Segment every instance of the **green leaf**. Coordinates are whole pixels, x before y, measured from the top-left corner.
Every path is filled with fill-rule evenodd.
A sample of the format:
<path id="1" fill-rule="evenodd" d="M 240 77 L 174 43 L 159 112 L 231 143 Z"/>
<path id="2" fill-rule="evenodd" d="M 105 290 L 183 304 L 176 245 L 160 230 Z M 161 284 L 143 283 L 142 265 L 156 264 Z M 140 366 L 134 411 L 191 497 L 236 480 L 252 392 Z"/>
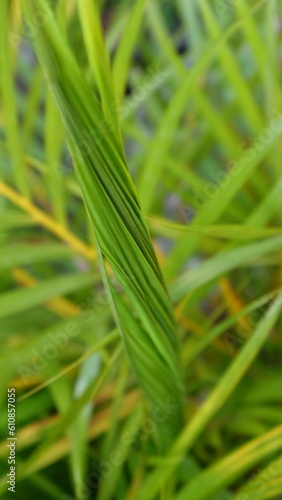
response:
<path id="1" fill-rule="evenodd" d="M 49 21 L 37 34 L 38 50 L 41 63 L 46 71 L 64 123 L 84 201 L 94 230 L 101 257 L 101 263 L 107 259 L 129 302 L 128 314 L 136 314 L 139 322 L 139 339 L 132 338 L 127 343 L 128 328 L 121 324 L 123 337 L 128 348 L 133 367 L 146 393 L 151 395 L 151 405 L 158 396 L 158 392 L 151 389 L 155 384 L 153 367 L 148 371 L 146 379 L 142 378 L 143 370 L 140 360 L 139 342 L 143 343 L 157 360 L 163 371 L 162 393 L 177 405 L 176 416 L 160 425 L 160 431 L 163 435 L 168 434 L 169 438 L 174 435 L 182 420 L 182 395 L 178 345 L 172 307 L 140 208 L 134 186 L 124 159 L 123 151 L 114 133 L 108 133 L 92 145 L 93 132 L 97 130 L 104 117 L 70 51 L 61 35 L 54 18 L 48 8 L 47 2 L 41 0 L 35 4 L 32 0 L 27 3 L 38 13 L 49 12 Z"/>
<path id="2" fill-rule="evenodd" d="M 9 249 L 7 252 L 7 247 L 0 249 L 0 269 L 9 268 L 16 266 L 29 265 L 39 262 L 45 262 L 51 260 L 61 259 L 73 256 L 73 251 L 66 246 L 59 244 L 44 243 L 39 245 L 19 244 L 9 245 Z"/>
<path id="3" fill-rule="evenodd" d="M 191 448 L 198 437 L 211 419 L 223 405 L 241 380 L 263 346 L 278 318 L 282 307 L 282 293 L 273 302 L 265 315 L 256 328 L 251 337 L 242 348 L 238 355 L 225 372 L 216 386 L 206 399 L 198 411 L 182 431 L 173 445 L 169 454 L 170 460 L 165 465 L 165 467 L 159 468 L 149 474 L 138 493 L 137 500 L 142 499 L 145 491 L 147 500 L 153 499 L 158 490 L 160 485 L 164 480 L 169 478 L 183 457 L 183 453 L 187 453 Z"/>
<path id="4" fill-rule="evenodd" d="M 176 500 L 185 500 L 188 498 L 192 498 L 196 500 L 207 500 L 220 491 L 220 489 L 227 485 L 232 485 L 233 482 L 244 473 L 249 470 L 263 460 L 280 450 L 282 441 L 282 426 L 278 426 L 269 432 L 239 448 L 234 452 L 225 457 L 209 468 L 205 471 L 199 474 L 176 496 Z M 254 499 L 261 498 L 258 492 L 252 495 L 248 492 L 253 489 L 244 488 L 241 493 L 235 496 L 235 500 Z M 260 486 L 259 490 L 261 491 L 262 482 L 259 477 L 264 475 L 260 474 L 251 482 Z M 280 459 L 280 469 L 281 467 L 281 457 Z"/>
<path id="5" fill-rule="evenodd" d="M 233 269 L 246 266 L 255 265 L 257 259 L 263 256 L 281 249 L 282 245 L 282 237 L 277 237 L 259 243 L 247 245 L 223 252 L 211 258 L 194 269 L 183 274 L 170 288 L 170 292 L 173 300 L 178 300 L 183 297 L 186 293 L 194 290 Z"/>
<path id="6" fill-rule="evenodd" d="M 0 318 L 4 318 L 14 314 L 21 313 L 37 306 L 41 305 L 49 300 L 62 294 L 67 294 L 94 284 L 97 279 L 97 274 L 93 273 L 78 274 L 74 274 L 52 278 L 40 284 L 26 288 L 13 290 L 0 295 Z"/>

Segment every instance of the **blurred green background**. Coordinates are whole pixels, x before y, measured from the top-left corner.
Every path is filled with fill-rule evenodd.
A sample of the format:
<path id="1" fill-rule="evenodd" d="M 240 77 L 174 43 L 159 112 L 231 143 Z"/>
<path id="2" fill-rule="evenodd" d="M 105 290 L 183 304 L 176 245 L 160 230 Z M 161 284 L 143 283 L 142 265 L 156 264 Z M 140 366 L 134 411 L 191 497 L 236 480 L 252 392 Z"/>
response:
<path id="1" fill-rule="evenodd" d="M 16 388 L 17 482 L 15 498 L 125 500 L 157 498 L 164 500 L 258 500 L 282 498 L 281 451 L 282 440 L 281 373 L 281 289 L 282 117 L 281 60 L 282 9 L 279 0 L 258 1 L 244 0 L 174 0 L 98 1 L 106 45 L 112 63 L 116 100 L 108 105 L 118 113 L 127 160 L 173 304 L 178 329 L 185 394 L 185 422 L 174 452 L 160 457 L 155 437 L 155 422 L 134 376 L 105 293 L 93 235 L 68 150 L 62 121 L 34 50 L 36 35 L 49 20 L 35 14 L 27 23 L 24 2 L 1 0 L 0 13 L 0 166 L 1 170 L 0 193 L 1 226 L 0 233 L 1 402 L 0 491 L 4 500 L 14 493 L 7 492 L 7 386 Z M 77 4 L 81 0 L 49 1 L 61 31 L 95 96 L 97 87 L 89 60 Z M 114 281 L 119 296 L 126 302 L 122 288 Z M 99 133 L 103 142 L 103 125 Z"/>

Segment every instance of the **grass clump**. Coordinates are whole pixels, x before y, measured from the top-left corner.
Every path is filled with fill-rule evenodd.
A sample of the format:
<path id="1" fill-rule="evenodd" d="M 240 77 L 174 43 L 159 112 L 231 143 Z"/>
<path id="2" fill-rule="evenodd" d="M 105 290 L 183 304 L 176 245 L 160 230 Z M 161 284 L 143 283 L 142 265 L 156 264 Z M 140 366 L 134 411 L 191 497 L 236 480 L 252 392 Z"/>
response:
<path id="1" fill-rule="evenodd" d="M 236 500 L 281 498 L 282 484 L 277 473 L 282 439 L 281 416 L 281 214 L 281 174 L 280 159 L 282 123 L 279 54 L 281 10 L 276 2 L 242 0 L 224 5 L 219 2 L 121 1 L 61 0 L 2 0 L 0 7 L 0 87 L 2 104 L 0 145 L 2 229 L 0 255 L 2 275 L 0 306 L 3 352 L 0 367 L 3 374 L 1 422 L 5 423 L 7 386 L 17 391 L 17 493 L 21 499 L 40 494 L 42 498 L 117 500 L 149 499 Z M 6 432 L 0 444 L 0 462 L 6 472 Z M 8 495 L 5 471 L 0 478 L 0 489 L 4 499 Z"/>

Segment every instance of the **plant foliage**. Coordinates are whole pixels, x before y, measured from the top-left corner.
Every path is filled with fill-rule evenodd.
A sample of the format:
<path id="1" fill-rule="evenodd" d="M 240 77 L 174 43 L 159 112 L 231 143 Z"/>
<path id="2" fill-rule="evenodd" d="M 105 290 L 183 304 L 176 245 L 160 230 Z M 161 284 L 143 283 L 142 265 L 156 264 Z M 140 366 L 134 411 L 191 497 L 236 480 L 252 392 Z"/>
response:
<path id="1" fill-rule="evenodd" d="M 206 1 L 126 0 L 117 3 L 104 0 L 0 0 L 0 205 L 2 225 L 0 236 L 1 390 L 0 492 L 7 499 L 7 388 L 15 388 L 17 395 L 16 495 L 23 499 L 38 495 L 45 499 L 151 500 L 253 500 L 280 499 L 282 492 L 280 448 L 282 443 L 281 408 L 281 254 L 281 150 L 282 116 L 281 61 L 282 11 L 277 0 Z"/>

